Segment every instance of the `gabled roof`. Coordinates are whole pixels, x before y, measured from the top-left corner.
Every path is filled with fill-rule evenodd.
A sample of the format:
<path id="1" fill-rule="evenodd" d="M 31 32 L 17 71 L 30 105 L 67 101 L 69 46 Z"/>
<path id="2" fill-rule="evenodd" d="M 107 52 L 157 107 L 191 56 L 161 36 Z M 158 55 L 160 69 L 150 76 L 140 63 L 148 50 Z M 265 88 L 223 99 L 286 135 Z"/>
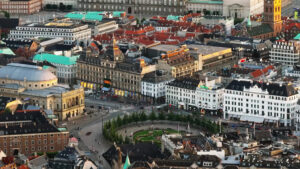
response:
<path id="1" fill-rule="evenodd" d="M 233 80 L 228 84 L 226 88 L 227 90 L 231 90 L 244 91 L 244 88 L 248 89 L 251 87 L 257 86 L 257 87 L 262 89 L 263 90 L 267 90 L 270 96 L 271 95 L 287 97 L 294 95 L 298 93 L 292 85 L 284 84 L 281 85 L 276 83 L 267 83 L 255 81 L 239 80 Z"/>
<path id="2" fill-rule="evenodd" d="M 17 28 L 15 27 L 19 25 L 19 19 L 17 18 L 0 18 L 0 28 L 5 29 L 12 29 Z"/>
<path id="3" fill-rule="evenodd" d="M 254 27 L 247 28 L 247 32 L 248 32 L 250 36 L 256 36 L 264 34 L 273 32 L 273 29 L 267 24 L 262 24 L 262 25 Z"/>
<path id="4" fill-rule="evenodd" d="M 65 56 L 57 55 L 46 53 L 41 53 L 43 54 L 38 54 L 34 56 L 33 60 L 38 61 L 47 61 L 51 63 L 57 64 L 68 65 L 72 65 L 76 64 L 76 62 L 79 57 L 79 55 L 77 56 L 73 56 L 69 57 Z"/>

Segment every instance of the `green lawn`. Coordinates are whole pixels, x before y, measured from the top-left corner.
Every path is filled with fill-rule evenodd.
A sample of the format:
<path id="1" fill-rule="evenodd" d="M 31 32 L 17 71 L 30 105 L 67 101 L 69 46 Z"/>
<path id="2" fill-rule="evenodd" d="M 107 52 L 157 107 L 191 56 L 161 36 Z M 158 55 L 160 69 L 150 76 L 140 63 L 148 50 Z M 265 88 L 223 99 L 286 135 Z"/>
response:
<path id="1" fill-rule="evenodd" d="M 133 139 L 139 142 L 149 142 L 154 141 L 155 143 L 159 143 L 160 145 L 160 137 L 164 134 L 168 134 L 179 133 L 175 130 L 171 129 L 161 129 L 157 130 L 145 130 L 139 131 L 135 133 L 134 132 Z"/>

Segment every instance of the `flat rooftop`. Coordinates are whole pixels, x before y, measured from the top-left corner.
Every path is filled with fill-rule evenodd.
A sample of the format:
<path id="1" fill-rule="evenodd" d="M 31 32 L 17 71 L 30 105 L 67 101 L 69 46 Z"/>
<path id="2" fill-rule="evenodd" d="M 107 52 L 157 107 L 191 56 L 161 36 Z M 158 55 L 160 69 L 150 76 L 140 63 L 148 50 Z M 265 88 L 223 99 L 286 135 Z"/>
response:
<path id="1" fill-rule="evenodd" d="M 155 46 L 149 48 L 149 49 L 161 51 L 166 52 L 175 50 L 181 48 L 179 46 L 173 45 L 157 45 Z"/>
<path id="2" fill-rule="evenodd" d="M 48 96 L 60 94 L 70 91 L 70 87 L 68 85 L 64 85 L 58 84 L 60 85 L 53 86 L 49 88 L 37 90 L 27 90 L 22 93 L 23 94 L 37 96 L 46 97 Z M 74 86 L 75 89 L 77 89 L 80 87 L 78 86 Z"/>
<path id="3" fill-rule="evenodd" d="M 189 48 L 189 52 L 192 53 L 196 53 L 204 55 L 213 54 L 211 53 L 219 52 L 225 50 L 230 49 L 232 48 L 218 47 L 214 46 L 200 45 L 196 45 L 192 44 L 194 45 L 187 45 L 187 48 Z"/>

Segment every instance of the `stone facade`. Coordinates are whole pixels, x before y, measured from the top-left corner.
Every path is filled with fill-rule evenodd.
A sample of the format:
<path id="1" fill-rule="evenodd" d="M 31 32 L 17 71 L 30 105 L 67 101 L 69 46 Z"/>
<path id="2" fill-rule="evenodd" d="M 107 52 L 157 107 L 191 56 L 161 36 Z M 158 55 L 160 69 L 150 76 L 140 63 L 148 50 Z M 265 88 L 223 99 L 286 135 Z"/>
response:
<path id="1" fill-rule="evenodd" d="M 88 49 L 81 55 L 77 62 L 77 78 L 80 82 L 81 86 L 95 90 L 110 90 L 113 94 L 121 96 L 129 97 L 139 99 L 141 95 L 141 80 L 144 74 L 155 70 L 155 65 L 145 65 L 144 61 L 142 60 L 138 62 L 132 61 L 126 61 L 124 56 L 115 43 L 107 49 L 106 53 L 102 55 L 94 54 Z M 105 87 L 104 83 L 105 79 L 109 83 L 110 86 Z"/>
<path id="2" fill-rule="evenodd" d="M 82 10 L 87 10 L 94 11 L 92 10 L 107 11 L 125 11 L 129 14 L 155 15 L 180 15 L 184 13 L 186 8 L 185 5 L 185 0 L 78 0 L 78 8 Z"/>

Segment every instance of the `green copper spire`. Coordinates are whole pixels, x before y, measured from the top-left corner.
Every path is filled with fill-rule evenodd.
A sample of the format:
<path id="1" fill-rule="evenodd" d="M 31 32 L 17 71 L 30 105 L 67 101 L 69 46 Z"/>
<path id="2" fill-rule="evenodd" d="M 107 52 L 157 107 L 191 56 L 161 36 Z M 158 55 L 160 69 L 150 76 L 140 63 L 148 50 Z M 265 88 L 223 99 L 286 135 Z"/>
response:
<path id="1" fill-rule="evenodd" d="M 251 22 L 250 14 L 247 22 L 247 27 L 251 27 L 252 23 Z"/>
<path id="2" fill-rule="evenodd" d="M 128 169 L 131 164 L 130 163 L 130 162 L 128 154 L 127 154 L 124 166 L 123 165 L 123 169 Z"/>

